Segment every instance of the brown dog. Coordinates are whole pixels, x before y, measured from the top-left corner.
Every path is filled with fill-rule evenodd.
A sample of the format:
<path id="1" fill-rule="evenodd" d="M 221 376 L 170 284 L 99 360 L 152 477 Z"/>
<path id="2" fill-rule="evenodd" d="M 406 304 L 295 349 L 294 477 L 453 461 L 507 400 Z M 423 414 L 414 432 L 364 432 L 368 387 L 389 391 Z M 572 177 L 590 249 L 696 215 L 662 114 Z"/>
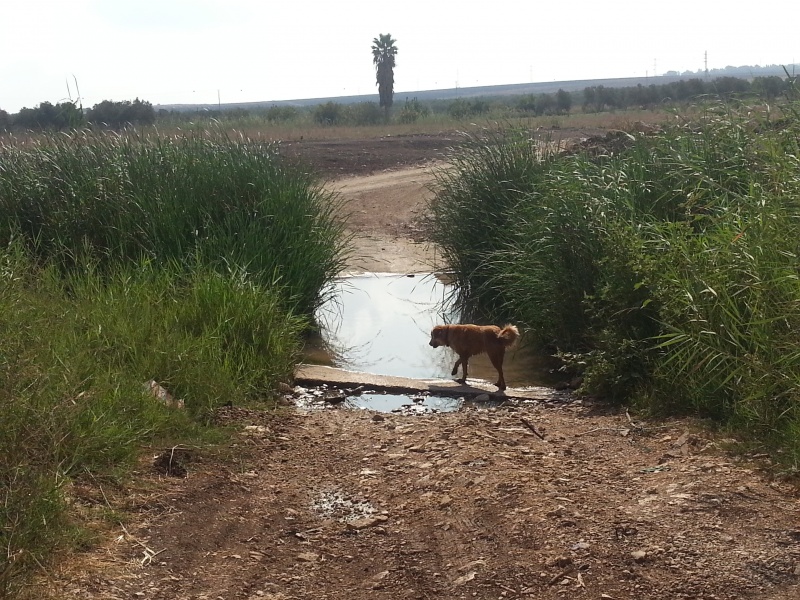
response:
<path id="1" fill-rule="evenodd" d="M 457 324 L 455 325 L 438 325 L 433 328 L 429 344 L 433 347 L 444 346 L 451 347 L 459 357 L 452 371 L 454 377 L 457 373 L 460 364 L 463 368 L 463 378 L 456 381 L 463 384 L 468 376 L 468 360 L 472 356 L 486 352 L 498 372 L 499 378 L 496 384 L 500 391 L 506 390 L 506 386 L 502 367 L 506 348 L 512 346 L 520 335 L 516 326 L 508 325 L 502 328 L 493 325 L 489 326 L 482 326 L 470 324 Z"/>

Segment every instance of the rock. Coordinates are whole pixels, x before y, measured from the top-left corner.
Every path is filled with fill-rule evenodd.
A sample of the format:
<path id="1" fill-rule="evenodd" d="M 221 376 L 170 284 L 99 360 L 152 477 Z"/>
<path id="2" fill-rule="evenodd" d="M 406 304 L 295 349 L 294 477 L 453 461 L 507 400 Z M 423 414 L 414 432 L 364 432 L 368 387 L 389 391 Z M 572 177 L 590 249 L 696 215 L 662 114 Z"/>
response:
<path id="1" fill-rule="evenodd" d="M 351 530 L 358 531 L 382 524 L 388 521 L 388 516 L 384 515 L 376 515 L 355 520 L 347 523 L 347 529 Z"/>
<path id="2" fill-rule="evenodd" d="M 554 384 L 553 388 L 557 391 L 563 391 L 569 389 L 569 382 L 563 381 L 559 381 Z"/>
<path id="3" fill-rule="evenodd" d="M 557 567 L 563 569 L 573 564 L 573 559 L 568 556 L 559 556 L 554 558 L 547 561 L 545 566 L 552 567 Z"/>
<path id="4" fill-rule="evenodd" d="M 470 571 L 464 575 L 454 580 L 453 583 L 454 586 L 459 586 L 463 584 L 473 580 L 478 572 L 474 571 Z"/>
<path id="5" fill-rule="evenodd" d="M 377 413 L 372 416 L 371 420 L 374 422 L 381 422 L 385 421 L 385 417 L 382 415 Z"/>
<path id="6" fill-rule="evenodd" d="M 177 399 L 156 381 L 152 379 L 143 384 L 144 391 L 152 396 L 168 407 L 183 409 L 184 407 L 184 401 L 181 399 Z"/>
<path id="7" fill-rule="evenodd" d="M 642 563 L 640 562 L 644 562 L 647 557 L 647 552 L 641 550 L 637 550 L 632 552 L 631 553 L 632 558 L 637 562 Z"/>
<path id="8" fill-rule="evenodd" d="M 590 544 L 582 541 L 575 544 L 570 548 L 573 550 L 589 550 L 590 546 Z"/>
<path id="9" fill-rule="evenodd" d="M 323 401 L 329 404 L 339 404 L 345 401 L 347 397 L 343 391 L 339 390 L 333 390 L 326 392 L 323 396 Z"/>
<path id="10" fill-rule="evenodd" d="M 440 509 L 442 509 L 447 508 L 451 506 L 453 501 L 451 497 L 446 494 L 440 497 L 438 505 Z"/>
<path id="11" fill-rule="evenodd" d="M 319 559 L 319 555 L 315 553 L 311 552 L 305 552 L 298 554 L 296 558 L 300 562 L 312 563 L 317 561 Z"/>
<path id="12" fill-rule="evenodd" d="M 485 394 L 480 394 L 475 397 L 474 400 L 476 402 L 488 402 L 492 399 L 489 395 L 484 393 Z"/>

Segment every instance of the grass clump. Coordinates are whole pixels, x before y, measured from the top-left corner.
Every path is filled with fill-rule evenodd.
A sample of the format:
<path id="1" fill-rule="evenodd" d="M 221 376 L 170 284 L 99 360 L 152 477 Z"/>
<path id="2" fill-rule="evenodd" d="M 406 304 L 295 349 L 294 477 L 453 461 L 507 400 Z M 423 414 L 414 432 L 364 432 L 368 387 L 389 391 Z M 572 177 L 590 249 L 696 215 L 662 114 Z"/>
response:
<path id="1" fill-rule="evenodd" d="M 800 465 L 800 351 L 795 333 L 800 322 L 800 285 L 797 261 L 800 248 L 800 123 L 796 104 L 789 103 L 778 120 L 767 111 L 735 112 L 728 107 L 711 108 L 693 122 L 678 122 L 653 135 L 615 133 L 569 154 L 542 153 L 534 143 L 522 143 L 519 131 L 501 131 L 455 160 L 454 170 L 440 176 L 438 193 L 432 203 L 433 232 L 467 296 L 495 318 L 520 320 L 539 345 L 585 367 L 585 391 L 620 401 L 646 401 L 652 410 L 707 415 L 749 434 L 755 443 L 781 453 L 794 470 Z"/>

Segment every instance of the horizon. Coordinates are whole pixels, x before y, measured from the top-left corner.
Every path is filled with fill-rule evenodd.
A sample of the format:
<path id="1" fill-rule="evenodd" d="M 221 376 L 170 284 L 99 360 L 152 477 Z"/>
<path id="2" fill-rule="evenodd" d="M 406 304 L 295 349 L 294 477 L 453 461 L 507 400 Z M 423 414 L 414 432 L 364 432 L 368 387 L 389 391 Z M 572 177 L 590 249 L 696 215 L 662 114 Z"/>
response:
<path id="1" fill-rule="evenodd" d="M 396 94 L 489 86 L 660 76 L 669 71 L 681 73 L 741 66 L 795 64 L 799 56 L 793 19 L 760 20 L 738 12 L 718 11 L 710 2 L 675 0 L 665 12 L 633 0 L 619 0 L 609 7 L 589 0 L 574 0 L 563 6 L 520 6 L 508 0 L 497 0 L 489 13 L 478 4 L 441 0 L 436 3 L 410 0 L 394 15 L 363 0 L 351 0 L 346 6 L 320 5 L 308 0 L 296 0 L 290 7 L 253 0 L 74 0 L 67 5 L 57 0 L 7 0 L 3 8 L 7 24 L 36 23 L 35 35 L 28 26 L 11 27 L 0 40 L 0 109 L 16 114 L 21 108 L 78 99 L 86 106 L 138 98 L 158 105 L 274 102 L 377 94 L 370 45 L 380 33 L 391 33 L 398 49 L 395 83 Z M 793 5 L 774 1 L 763 7 L 768 15 Z"/>
<path id="2" fill-rule="evenodd" d="M 627 81 L 632 87 L 642 80 L 663 80 L 674 81 L 702 77 L 703 73 L 685 71 L 678 74 L 671 72 L 655 76 L 587 79 L 521 83 L 505 83 L 492 85 L 457 88 L 441 88 L 422 90 L 407 90 L 394 92 L 395 104 L 398 96 L 407 96 L 414 94 L 434 95 L 438 92 L 444 93 L 465 92 L 476 90 L 487 90 L 486 94 L 479 95 L 492 95 L 488 90 L 513 88 L 529 88 L 530 92 L 520 89 L 519 94 L 534 93 L 552 93 L 556 91 L 555 86 L 574 88 L 566 91 L 579 92 L 584 88 L 578 89 L 577 85 L 590 84 L 612 84 L 611 87 L 624 87 Z M 335 101 L 341 99 L 353 100 L 357 98 L 371 98 L 378 99 L 378 91 L 366 94 L 342 96 L 322 96 L 306 98 L 295 98 L 276 100 L 271 99 L 234 102 L 218 102 L 193 104 L 185 103 L 153 104 L 154 108 L 175 107 L 208 107 L 212 106 L 231 107 L 240 107 L 244 105 L 259 105 L 255 108 L 270 104 L 290 104 L 294 103 L 310 105 L 315 102 Z M 800 64 L 788 64 L 784 65 L 728 65 L 727 69 L 780 69 L 784 67 L 790 70 L 800 68 Z M 721 74 L 725 69 L 709 69 L 710 77 L 714 78 L 727 75 Z M 535 91 L 537 88 L 551 88 L 553 91 Z M 446 101 L 447 97 L 426 99 L 429 101 L 437 99 Z M 751 74 L 756 77 L 760 75 Z"/>

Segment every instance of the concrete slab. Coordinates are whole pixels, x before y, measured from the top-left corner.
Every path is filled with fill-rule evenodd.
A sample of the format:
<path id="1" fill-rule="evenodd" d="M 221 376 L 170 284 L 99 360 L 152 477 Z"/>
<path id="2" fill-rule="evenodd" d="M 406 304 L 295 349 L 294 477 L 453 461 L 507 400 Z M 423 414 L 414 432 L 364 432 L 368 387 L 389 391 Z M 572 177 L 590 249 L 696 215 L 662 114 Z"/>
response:
<path id="1" fill-rule="evenodd" d="M 487 393 L 495 399 L 503 398 L 547 401 L 562 400 L 569 397 L 569 392 L 557 392 L 551 388 L 541 387 L 509 388 L 504 393 L 498 392 L 496 386 L 481 381 L 469 379 L 466 385 L 447 379 L 424 380 L 400 377 L 376 375 L 367 373 L 350 371 L 333 367 L 305 364 L 298 364 L 295 370 L 295 383 L 302 386 L 311 387 L 324 384 L 339 388 L 352 388 L 360 386 L 380 392 L 404 394 L 426 393 L 443 396 L 465 397 L 470 398 Z"/>

